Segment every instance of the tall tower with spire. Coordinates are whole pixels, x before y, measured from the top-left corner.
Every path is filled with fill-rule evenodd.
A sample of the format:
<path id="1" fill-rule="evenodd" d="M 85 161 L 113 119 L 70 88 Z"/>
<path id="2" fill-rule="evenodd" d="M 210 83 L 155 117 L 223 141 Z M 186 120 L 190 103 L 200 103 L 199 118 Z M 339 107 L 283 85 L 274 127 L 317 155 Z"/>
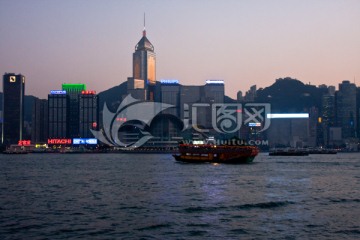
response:
<path id="1" fill-rule="evenodd" d="M 156 55 L 154 51 L 154 47 L 151 43 L 146 36 L 145 21 L 145 13 L 144 16 L 144 25 L 143 36 L 137 44 L 135 48 L 135 52 L 133 54 L 133 81 L 136 82 L 136 80 L 143 80 L 144 83 L 143 86 L 146 91 L 146 100 L 154 101 L 154 97 L 156 81 Z"/>

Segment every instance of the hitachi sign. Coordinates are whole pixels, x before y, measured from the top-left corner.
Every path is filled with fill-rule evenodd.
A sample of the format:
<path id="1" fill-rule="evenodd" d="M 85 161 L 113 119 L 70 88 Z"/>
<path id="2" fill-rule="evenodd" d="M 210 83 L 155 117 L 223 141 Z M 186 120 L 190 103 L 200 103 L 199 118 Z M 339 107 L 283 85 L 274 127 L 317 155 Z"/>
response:
<path id="1" fill-rule="evenodd" d="M 56 145 L 65 144 L 72 144 L 72 139 L 48 139 L 48 144 L 58 144 Z"/>

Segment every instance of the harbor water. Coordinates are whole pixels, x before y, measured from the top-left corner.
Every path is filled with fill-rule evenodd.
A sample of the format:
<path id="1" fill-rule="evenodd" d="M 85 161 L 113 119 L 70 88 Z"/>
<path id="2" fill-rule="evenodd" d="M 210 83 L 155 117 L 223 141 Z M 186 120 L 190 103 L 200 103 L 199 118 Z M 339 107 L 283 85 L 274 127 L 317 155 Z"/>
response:
<path id="1" fill-rule="evenodd" d="M 261 153 L 252 164 L 238 165 L 216 164 L 193 164 L 176 162 L 170 154 L 44 154 L 0 155 L 0 239 L 360 239 L 360 153 L 341 153 L 333 155 L 317 155 L 285 157 L 274 157 Z"/>

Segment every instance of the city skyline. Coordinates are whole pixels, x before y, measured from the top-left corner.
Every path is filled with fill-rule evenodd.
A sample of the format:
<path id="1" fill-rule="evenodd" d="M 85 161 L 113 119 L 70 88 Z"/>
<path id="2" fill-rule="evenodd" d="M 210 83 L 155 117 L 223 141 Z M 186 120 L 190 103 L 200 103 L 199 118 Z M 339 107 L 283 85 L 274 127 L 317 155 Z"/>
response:
<path id="1" fill-rule="evenodd" d="M 0 71 L 20 73 L 27 77 L 26 95 L 33 95 L 44 99 L 49 92 L 65 83 L 85 83 L 89 88 L 100 92 L 127 81 L 127 77 L 132 76 L 132 54 L 143 30 L 143 13 L 146 12 L 146 24 L 147 36 L 154 45 L 157 56 L 156 79 L 178 79 L 183 85 L 202 85 L 206 79 L 225 79 L 225 94 L 235 99 L 237 91 L 245 92 L 253 85 L 264 87 L 271 85 L 276 79 L 289 76 L 314 85 L 324 84 L 338 86 L 343 80 L 358 81 L 360 77 L 360 29 L 356 23 L 360 21 L 360 2 L 351 0 L 341 1 L 336 0 L 328 1 L 229 1 L 225 3 L 218 1 L 106 1 L 75 1 L 1 1 L 0 3 L 0 30 L 3 36 L 0 45 Z"/>

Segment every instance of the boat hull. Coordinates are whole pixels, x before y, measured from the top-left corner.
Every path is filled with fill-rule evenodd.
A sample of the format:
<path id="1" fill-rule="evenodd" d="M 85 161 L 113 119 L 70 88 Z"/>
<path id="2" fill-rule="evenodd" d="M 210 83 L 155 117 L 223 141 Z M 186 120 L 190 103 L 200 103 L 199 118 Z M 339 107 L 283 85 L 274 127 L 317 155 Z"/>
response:
<path id="1" fill-rule="evenodd" d="M 251 163 L 258 154 L 258 148 L 251 146 L 213 146 L 209 145 L 205 146 L 187 145 L 183 145 L 179 147 L 179 154 L 172 155 L 178 161 L 192 163 L 202 163 L 206 162 L 215 163 L 225 163 L 238 164 Z"/>

